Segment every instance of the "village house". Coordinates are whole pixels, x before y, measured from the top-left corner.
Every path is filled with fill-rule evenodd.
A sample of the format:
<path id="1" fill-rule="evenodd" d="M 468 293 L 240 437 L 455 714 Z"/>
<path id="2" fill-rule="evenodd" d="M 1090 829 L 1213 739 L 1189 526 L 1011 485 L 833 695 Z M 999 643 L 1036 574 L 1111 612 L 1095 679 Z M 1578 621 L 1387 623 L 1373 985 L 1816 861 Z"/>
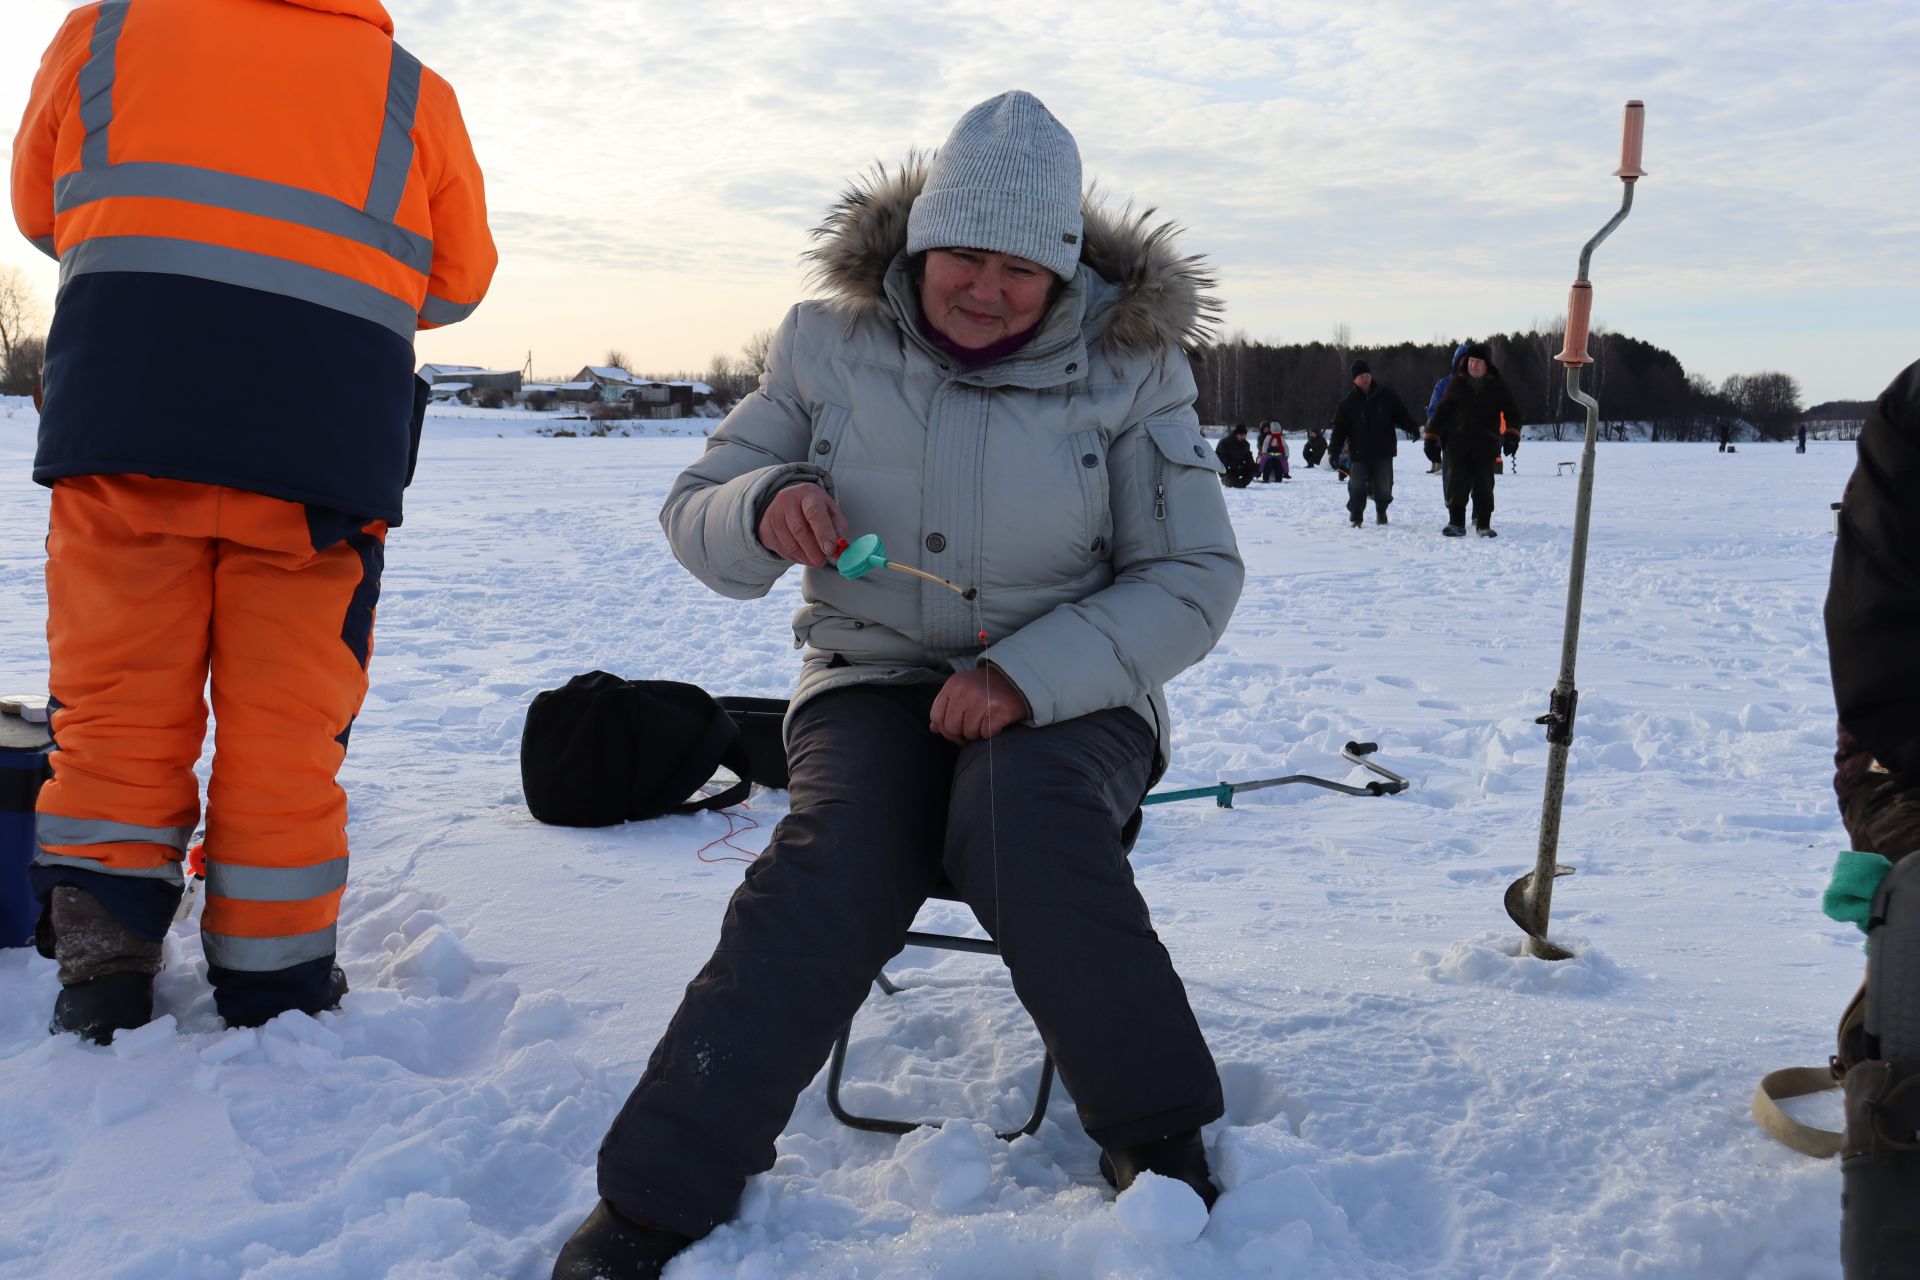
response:
<path id="1" fill-rule="evenodd" d="M 469 403 L 475 398 L 489 392 L 498 392 L 508 399 L 518 395 L 522 386 L 522 375 L 520 371 L 487 370 L 477 366 L 427 363 L 419 367 L 418 376 L 429 384 L 431 397 L 436 401 L 458 400 L 462 403 Z"/>
<path id="2" fill-rule="evenodd" d="M 712 389 L 707 383 L 692 381 L 658 381 L 646 379 L 621 368 L 609 366 L 585 366 L 573 379 L 574 384 L 586 383 L 594 388 L 594 397 L 601 403 L 611 405 L 631 405 L 637 418 L 672 419 L 692 416 L 695 406 L 711 397 Z"/>

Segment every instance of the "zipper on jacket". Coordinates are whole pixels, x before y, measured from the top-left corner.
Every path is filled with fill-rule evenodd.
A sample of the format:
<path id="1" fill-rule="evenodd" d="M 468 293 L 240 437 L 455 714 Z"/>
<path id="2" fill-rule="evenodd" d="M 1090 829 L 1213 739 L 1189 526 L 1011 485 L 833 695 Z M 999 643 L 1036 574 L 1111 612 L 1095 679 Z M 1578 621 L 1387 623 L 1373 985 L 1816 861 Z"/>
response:
<path id="1" fill-rule="evenodd" d="M 1167 461 L 1156 447 L 1154 454 L 1152 477 L 1154 485 L 1154 518 L 1160 530 L 1161 554 L 1170 554 L 1172 549 L 1170 532 L 1166 520 L 1166 507 L 1165 486 Z"/>

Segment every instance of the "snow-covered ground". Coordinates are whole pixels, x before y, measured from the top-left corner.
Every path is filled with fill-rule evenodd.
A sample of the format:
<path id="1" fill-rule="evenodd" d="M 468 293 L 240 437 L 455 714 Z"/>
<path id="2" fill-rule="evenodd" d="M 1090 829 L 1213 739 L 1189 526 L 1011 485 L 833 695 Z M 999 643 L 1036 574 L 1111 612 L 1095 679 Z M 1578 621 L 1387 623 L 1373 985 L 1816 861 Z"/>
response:
<path id="1" fill-rule="evenodd" d="M 870 1000 L 856 1024 L 848 1101 L 874 1113 L 963 1119 L 898 1139 L 843 1129 L 811 1087 L 739 1218 L 675 1263 L 671 1280 L 938 1276 L 950 1280 L 1020 1277 L 1837 1277 L 1838 1171 L 1775 1146 L 1748 1119 L 1748 1095 L 1764 1070 L 1825 1060 L 1833 1021 L 1862 968 L 1858 934 L 1821 917 L 1817 900 L 1842 835 L 1828 791 L 1832 713 L 1820 619 L 1836 498 L 1853 446 L 1603 446 L 1572 762 L 1555 928 L 1579 957 L 1557 965 L 1521 958 L 1500 894 L 1532 862 L 1546 752 L 1537 717 L 1556 674 L 1575 483 L 1552 466 L 1577 447 L 1532 441 L 1498 487 L 1500 540 L 1442 540 L 1438 480 L 1405 452 L 1391 527 L 1346 528 L 1341 487 L 1323 472 L 1228 494 L 1251 574 L 1225 642 L 1172 688 L 1178 754 L 1167 786 L 1306 771 L 1346 777 L 1339 746 L 1366 737 L 1415 785 L 1402 797 L 1357 800 L 1303 787 L 1151 810 L 1134 865 L 1221 1066 L 1230 1109 L 1207 1135 L 1225 1195 L 1197 1240 L 1168 1187 L 1145 1186 L 1116 1206 L 1068 1100 L 1058 1093 L 1038 1135 L 1005 1145 L 987 1131 L 1025 1116 L 1039 1048 L 1001 973 L 978 957 L 911 952 L 892 967 L 905 992 Z M 540 827 L 523 810 L 516 763 L 522 715 L 532 694 L 589 668 L 694 681 L 718 692 L 785 694 L 793 673 L 790 582 L 756 605 L 711 596 L 672 562 L 654 517 L 668 483 L 701 441 L 501 439 L 436 419 L 389 561 L 370 694 L 347 768 L 355 856 L 341 954 L 354 988 L 340 1013 L 227 1032 L 214 1017 L 191 924 L 171 938 L 157 1024 L 103 1049 L 45 1035 L 54 966 L 24 950 L 0 954 L 0 1277 L 537 1277 L 593 1200 L 594 1147 L 711 942 L 737 877 L 718 814 L 588 832 Z M 43 679 L 42 491 L 28 483 L 33 411 L 2 401 L 0 451 L 11 497 L 0 508 L 0 684 Z M 740 846 L 760 848 L 785 797 L 759 794 Z M 960 908 L 939 906 L 924 924 L 962 926 Z M 1831 1096 L 1797 1112 L 1831 1124 Z"/>

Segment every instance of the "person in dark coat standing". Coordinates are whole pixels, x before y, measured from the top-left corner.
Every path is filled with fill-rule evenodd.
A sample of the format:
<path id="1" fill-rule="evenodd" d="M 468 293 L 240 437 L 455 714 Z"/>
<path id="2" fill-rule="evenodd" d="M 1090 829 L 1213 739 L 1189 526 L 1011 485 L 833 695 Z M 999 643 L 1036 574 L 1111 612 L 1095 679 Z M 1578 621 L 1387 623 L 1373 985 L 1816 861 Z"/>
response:
<path id="1" fill-rule="evenodd" d="M 1467 507 L 1471 498 L 1475 531 L 1482 537 L 1498 536 L 1489 523 L 1494 507 L 1494 465 L 1501 452 L 1503 433 L 1519 431 L 1520 413 L 1512 392 L 1491 361 L 1490 347 L 1483 343 L 1470 344 L 1462 370 L 1456 374 L 1438 404 L 1428 434 L 1439 441 L 1447 458 L 1446 496 L 1450 518 L 1442 533 L 1451 537 L 1464 536 Z"/>
<path id="2" fill-rule="evenodd" d="M 1859 461 L 1842 504 L 1825 617 L 1839 728 L 1835 786 L 1851 850 L 1879 855 L 1893 863 L 1874 900 L 1870 932 L 1863 1056 L 1849 1066 L 1844 1080 L 1846 1124 L 1840 1153 L 1844 1186 L 1841 1260 L 1847 1280 L 1914 1273 L 1904 1265 L 1920 1254 L 1920 1153 L 1911 1139 L 1920 1127 L 1920 986 L 1920 823 L 1920 669 L 1911 658 L 1920 642 L 1920 506 L 1911 498 L 1920 481 L 1920 362 L 1904 370 L 1874 405 L 1858 443 Z"/>
<path id="3" fill-rule="evenodd" d="M 1215 453 L 1225 469 L 1221 482 L 1228 487 L 1245 488 L 1253 481 L 1257 470 L 1248 436 L 1248 429 L 1243 425 L 1237 425 L 1216 446 Z"/>
<path id="4" fill-rule="evenodd" d="M 1375 505 L 1376 525 L 1388 524 L 1387 509 L 1392 500 L 1393 460 L 1397 452 L 1396 427 L 1405 430 L 1410 438 L 1417 437 L 1420 429 L 1397 394 L 1390 388 L 1375 381 L 1366 360 L 1356 359 L 1349 368 L 1353 389 L 1337 404 L 1332 421 L 1333 433 L 1330 450 L 1337 458 L 1345 445 L 1349 455 L 1348 480 L 1349 490 L 1348 511 L 1352 527 L 1360 527 L 1369 497 Z"/>

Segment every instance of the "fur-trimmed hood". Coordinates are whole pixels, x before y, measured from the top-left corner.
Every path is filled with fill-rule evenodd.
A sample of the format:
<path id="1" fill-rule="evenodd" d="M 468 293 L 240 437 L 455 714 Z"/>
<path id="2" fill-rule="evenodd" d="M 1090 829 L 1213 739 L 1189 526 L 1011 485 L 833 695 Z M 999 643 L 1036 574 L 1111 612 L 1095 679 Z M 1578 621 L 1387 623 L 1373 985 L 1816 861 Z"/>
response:
<path id="1" fill-rule="evenodd" d="M 1089 310 L 1088 321 L 1116 346 L 1133 352 L 1199 347 L 1212 340 L 1221 305 L 1213 292 L 1216 282 L 1203 256 L 1180 254 L 1175 239 L 1181 228 L 1169 221 L 1154 223 L 1155 208 L 1138 209 L 1128 202 L 1115 212 L 1102 194 L 1090 189 L 1083 201 L 1084 235 L 1081 264 L 1118 291 L 1109 301 Z M 810 278 L 830 304 L 851 314 L 869 313 L 885 305 L 885 275 L 907 243 L 909 213 L 926 180 L 931 155 L 912 151 L 896 169 L 880 163 L 854 180 L 811 234 L 818 243 L 802 256 L 811 264 Z"/>

